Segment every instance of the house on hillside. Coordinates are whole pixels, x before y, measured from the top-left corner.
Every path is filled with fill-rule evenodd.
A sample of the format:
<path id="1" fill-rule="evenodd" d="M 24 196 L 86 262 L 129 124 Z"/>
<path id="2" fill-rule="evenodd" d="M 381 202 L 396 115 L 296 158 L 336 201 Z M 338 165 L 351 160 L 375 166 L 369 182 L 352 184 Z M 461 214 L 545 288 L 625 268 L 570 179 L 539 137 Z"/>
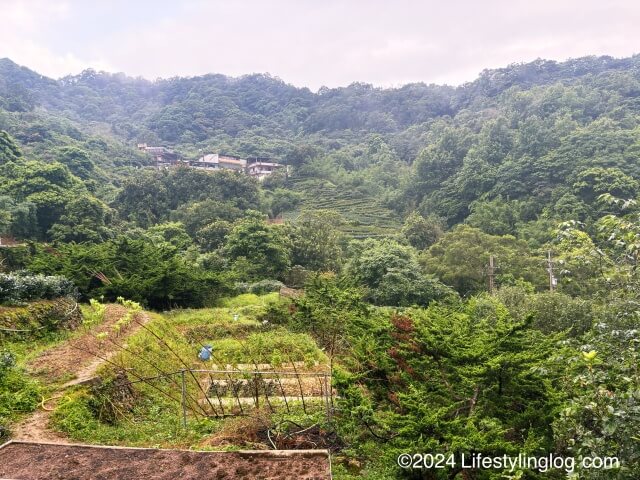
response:
<path id="1" fill-rule="evenodd" d="M 274 172 L 282 169 L 286 172 L 287 167 L 285 165 L 272 161 L 272 159 L 263 157 L 255 157 L 248 160 L 237 156 L 214 153 L 206 154 L 195 160 L 188 161 L 184 160 L 180 160 L 178 155 L 173 151 L 165 147 L 150 146 L 145 143 L 141 143 L 137 145 L 138 149 L 147 153 L 154 158 L 158 169 L 167 168 L 178 165 L 182 165 L 201 170 L 212 171 L 222 169 L 237 171 L 261 180 L 270 175 Z"/>
<path id="2" fill-rule="evenodd" d="M 201 157 L 198 160 L 190 162 L 190 167 L 199 169 L 208 170 L 226 169 L 245 172 L 247 161 L 235 156 L 215 154 L 208 154 Z"/>
<path id="3" fill-rule="evenodd" d="M 222 168 L 245 172 L 247 164 L 247 160 L 243 159 L 239 157 L 228 155 L 219 155 L 219 162 L 220 168 Z"/>
<path id="4" fill-rule="evenodd" d="M 137 145 L 138 149 L 145 152 L 154 158 L 156 164 L 156 168 L 161 169 L 176 165 L 180 162 L 178 156 L 174 151 L 162 146 L 149 146 L 145 143 L 141 143 Z"/>
<path id="5" fill-rule="evenodd" d="M 201 157 L 198 160 L 189 162 L 190 167 L 198 169 L 207 170 L 216 170 L 220 168 L 219 163 L 219 154 L 208 154 Z"/>
<path id="6" fill-rule="evenodd" d="M 279 163 L 267 161 L 268 159 L 257 159 L 253 162 L 247 166 L 247 173 L 251 176 L 261 180 L 270 175 L 277 170 L 286 169 L 285 165 Z"/>

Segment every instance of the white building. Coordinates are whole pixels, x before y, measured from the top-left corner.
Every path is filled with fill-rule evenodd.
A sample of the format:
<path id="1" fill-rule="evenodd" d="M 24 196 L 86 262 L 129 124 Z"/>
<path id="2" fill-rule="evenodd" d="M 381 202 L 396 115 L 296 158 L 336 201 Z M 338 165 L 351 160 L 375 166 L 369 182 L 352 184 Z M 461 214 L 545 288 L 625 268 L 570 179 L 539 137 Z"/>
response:
<path id="1" fill-rule="evenodd" d="M 247 169 L 247 173 L 252 176 L 261 180 L 270 175 L 274 172 L 280 169 L 285 168 L 285 165 L 273 162 L 260 161 L 256 161 L 248 165 Z"/>

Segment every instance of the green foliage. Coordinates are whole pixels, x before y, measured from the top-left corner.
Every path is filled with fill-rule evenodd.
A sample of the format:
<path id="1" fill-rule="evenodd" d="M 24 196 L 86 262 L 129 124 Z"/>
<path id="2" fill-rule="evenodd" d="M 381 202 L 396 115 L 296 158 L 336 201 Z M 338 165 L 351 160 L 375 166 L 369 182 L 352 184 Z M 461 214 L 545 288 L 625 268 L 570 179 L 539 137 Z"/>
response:
<path id="1" fill-rule="evenodd" d="M 16 420 L 19 416 L 32 411 L 37 407 L 41 394 L 39 386 L 35 381 L 27 377 L 20 367 L 15 366 L 15 358 L 9 352 L 2 350 L 0 353 L 0 440 L 8 434 L 8 422 L 12 420 Z"/>
<path id="2" fill-rule="evenodd" d="M 292 243 L 292 264 L 314 271 L 340 271 L 343 261 L 343 251 L 342 246 L 344 237 L 339 228 L 345 222 L 337 212 L 318 210 L 316 211 L 303 211 L 291 227 L 289 235 Z"/>
<path id="3" fill-rule="evenodd" d="M 609 325 L 599 324 L 585 339 L 585 343 L 574 356 L 566 356 L 562 359 L 569 363 L 571 373 L 566 386 L 570 395 L 570 400 L 554 422 L 554 432 L 562 450 L 573 456 L 606 456 L 618 458 L 620 467 L 612 470 L 590 470 L 579 467 L 577 472 L 583 479 L 634 479 L 640 472 L 640 439 L 637 434 L 640 427 L 640 378 L 637 367 L 639 358 L 637 329 L 612 330 Z"/>
<path id="4" fill-rule="evenodd" d="M 438 241 L 444 233 L 445 226 L 443 220 L 435 216 L 431 215 L 426 218 L 416 212 L 412 212 L 406 219 L 401 231 L 402 235 L 411 246 L 418 250 L 422 250 L 426 249 Z"/>
<path id="5" fill-rule="evenodd" d="M 83 326 L 87 328 L 91 328 L 92 326 L 100 324 L 104 320 L 104 316 L 106 311 L 106 305 L 105 305 L 94 299 L 90 299 L 88 307 L 83 308 Z"/>
<path id="6" fill-rule="evenodd" d="M 65 212 L 51 228 L 48 233 L 52 240 L 59 242 L 100 242 L 105 240 L 113 235 L 109 227 L 110 219 L 110 209 L 101 201 L 87 195 L 75 197 L 69 201 L 65 207 Z"/>
<path id="7" fill-rule="evenodd" d="M 497 284 L 512 284 L 522 280 L 541 288 L 547 285 L 543 259 L 536 256 L 530 252 L 525 242 L 517 240 L 511 236 L 498 236 L 490 235 L 470 226 L 460 225 L 448 232 L 422 256 L 421 261 L 428 272 L 434 274 L 444 283 L 453 287 L 463 295 L 487 289 L 487 269 L 490 255 L 494 256 L 497 267 L 496 276 Z"/>
<path id="8" fill-rule="evenodd" d="M 222 306 L 228 308 L 238 308 L 250 306 L 268 304 L 278 299 L 278 293 L 272 293 L 265 295 L 259 295 L 255 293 L 244 293 L 231 298 L 224 299 L 221 303 Z"/>
<path id="9" fill-rule="evenodd" d="M 23 271 L 7 274 L 0 273 L 0 304 L 5 303 L 20 303 L 18 302 L 46 299 L 53 299 L 61 297 L 76 295 L 76 290 L 73 284 L 67 278 L 60 276 L 31 275 Z"/>
<path id="10" fill-rule="evenodd" d="M 242 341 L 230 338 L 223 339 L 216 341 L 214 346 L 216 356 L 231 365 L 236 365 L 240 363 L 269 363 L 275 366 L 280 366 L 286 363 L 302 361 L 311 366 L 316 362 L 323 361 L 324 357 L 311 337 L 301 333 L 292 333 L 284 329 L 276 329 L 266 333 L 253 333 L 249 335 Z"/>
<path id="11" fill-rule="evenodd" d="M 516 225 L 520 217 L 518 206 L 518 202 L 505 202 L 500 197 L 491 201 L 478 201 L 471 204 L 469 208 L 471 213 L 467 218 L 467 223 L 472 226 L 492 235 L 514 235 L 516 232 Z"/>
<path id="12" fill-rule="evenodd" d="M 387 395 L 391 414 L 386 420 L 382 414 L 374 415 L 371 420 L 377 423 L 377 418 L 398 434 L 393 443 L 401 448 L 448 453 L 482 452 L 486 455 L 542 452 L 552 446 L 548 425 L 552 417 L 556 396 L 542 373 L 538 370 L 554 350 L 554 338 L 546 338 L 538 332 L 528 329 L 526 323 L 512 320 L 500 303 L 474 298 L 464 309 L 455 314 L 440 306 L 433 306 L 424 311 L 413 311 L 392 317 L 391 343 L 387 352 L 392 364 L 386 375 L 391 387 Z M 359 381 L 369 389 L 376 389 L 375 383 L 363 379 Z"/>
<path id="13" fill-rule="evenodd" d="M 196 240 L 197 242 L 203 250 L 208 251 L 215 250 L 223 246 L 227 235 L 228 235 L 232 228 L 232 224 L 230 222 L 223 220 L 216 220 L 199 229 L 196 233 Z"/>
<path id="14" fill-rule="evenodd" d="M 486 455 L 543 455 L 554 449 L 554 436 L 549 426 L 562 402 L 559 366 L 550 360 L 557 351 L 559 336 L 545 334 L 531 324 L 530 309 L 523 318 L 514 318 L 499 300 L 487 296 L 475 297 L 461 303 L 433 304 L 426 309 L 412 308 L 399 313 L 367 307 L 355 291 L 336 277 L 321 276 L 307 284 L 305 297 L 295 301 L 292 328 L 304 328 L 330 346 L 333 332 L 339 366 L 334 369 L 334 383 L 339 393 L 337 428 L 350 449 L 348 456 L 367 459 L 366 467 L 353 478 L 403 478 L 395 466 L 396 456 L 402 452 L 482 453 Z M 473 471 L 478 478 L 497 478 L 506 472 Z M 451 478 L 460 473 L 459 469 L 441 471 L 442 478 Z"/>
<path id="15" fill-rule="evenodd" d="M 249 279 L 272 278 L 282 277 L 291 260 L 291 248 L 288 239 L 280 226 L 269 226 L 260 215 L 250 215 L 235 225 L 227 237 L 227 241 L 224 248 L 225 254 L 235 263 L 235 267 L 241 278 Z"/>
<path id="16" fill-rule="evenodd" d="M 20 204 L 26 203 L 34 206 L 38 230 L 23 232 L 33 237 L 42 236 L 63 216 L 65 206 L 75 195 L 83 193 L 83 184 L 63 165 L 55 162 L 48 164 L 37 161 L 22 161 L 18 162 L 10 162 L 0 166 L 0 193 L 11 197 L 14 203 Z"/>
<path id="17" fill-rule="evenodd" d="M 52 426 L 76 440 L 103 444 L 153 447 L 163 444 L 186 447 L 197 441 L 215 422 L 211 421 L 192 422 L 186 430 L 181 424 L 175 406 L 162 397 L 140 399 L 132 413 L 138 420 L 134 422 L 125 419 L 114 424 L 104 423 L 99 420 L 96 406 L 97 400 L 85 388 L 68 393 L 62 398 L 52 416 Z"/>
<path id="18" fill-rule="evenodd" d="M 168 223 L 159 224 L 152 227 L 147 230 L 147 234 L 157 243 L 164 242 L 171 245 L 181 251 L 185 250 L 193 243 L 183 224 L 176 222 L 166 222 Z"/>
<path id="19" fill-rule="evenodd" d="M 377 305 L 406 306 L 418 304 L 425 305 L 434 300 L 445 297 L 450 293 L 449 289 L 433 278 L 428 276 L 422 272 L 414 249 L 400 244 L 391 240 L 378 240 L 368 239 L 358 244 L 352 244 L 353 252 L 346 272 L 368 289 L 367 298 Z"/>
<path id="20" fill-rule="evenodd" d="M 257 208 L 259 204 L 258 184 L 254 179 L 240 173 L 222 170 L 211 173 L 187 168 L 180 168 L 165 172 L 147 172 L 142 175 L 136 175 L 126 182 L 113 203 L 122 217 L 132 221 L 144 228 L 168 220 L 171 212 L 177 210 L 171 217 L 175 220 L 184 223 L 190 235 L 194 236 L 199 229 L 218 219 L 232 220 L 241 216 L 240 211 L 251 208 Z"/>
<path id="21" fill-rule="evenodd" d="M 517 286 L 507 286 L 498 290 L 497 296 L 504 304 L 515 318 L 523 321 L 527 318 L 531 318 L 531 326 L 546 333 L 561 332 L 566 332 L 573 337 L 577 337 L 589 331 L 592 327 L 596 317 L 594 301 L 587 298 L 574 297 L 558 292 L 553 293 L 549 292 L 534 293 Z"/>
<path id="22" fill-rule="evenodd" d="M 483 72 L 477 80 L 456 88 L 417 84 L 387 90 L 360 83 L 313 93 L 260 74 L 233 79 L 215 75 L 152 82 L 90 71 L 55 81 L 0 59 L 0 234 L 26 240 L 55 241 L 54 246 L 34 245 L 0 250 L 2 271 L 20 268 L 68 277 L 85 298 L 123 299 L 128 312 L 115 327 L 122 328 L 139 310 L 138 301 L 157 309 L 208 305 L 234 292 L 238 281 L 255 293 L 276 289 L 283 278 L 306 291 L 290 300 L 250 293 L 220 302 L 225 308 L 171 313 L 154 325 L 161 337 L 196 366 L 199 342 L 211 339 L 230 362 L 326 360 L 310 338 L 317 340 L 329 355 L 339 402 L 334 425 L 345 444 L 343 478 L 391 478 L 403 475 L 394 465 L 400 451 L 508 454 L 618 455 L 624 466 L 618 471 L 578 471 L 584 479 L 638 478 L 638 312 L 640 232 L 637 206 L 640 146 L 638 56 L 629 58 L 590 57 L 559 63 L 540 60 Z M 53 421 L 73 438 L 109 443 L 194 445 L 219 425 L 209 420 L 182 430 L 178 421 L 179 405 L 140 385 L 136 405 L 123 416 L 103 422 L 95 392 L 80 388 L 63 399 Z M 133 148 L 136 142 L 171 146 L 187 160 L 207 150 L 282 160 L 293 168 L 259 183 L 246 175 L 227 171 L 207 172 L 184 168 L 150 170 L 151 160 Z M 60 327 L 73 305 L 45 300 L 25 306 L 0 308 L 0 327 L 29 330 L 9 338 L 30 339 Z M 38 388 L 20 368 L 0 355 L 0 424 L 36 406 Z M 147 332 L 140 332 L 128 346 L 153 356 L 152 366 L 124 353 L 117 360 L 145 374 L 155 374 L 153 365 L 168 369 L 184 368 Z M 25 293 L 47 288 L 0 277 L 0 297 L 12 302 L 38 297 Z M 464 475 L 482 480 L 496 477 L 547 478 L 541 474 L 474 471 Z M 488 256 L 496 258 L 496 296 L 474 295 L 486 289 Z M 547 294 L 546 250 L 552 250 L 559 291 Z M 94 301 L 85 311 L 88 323 L 99 322 L 105 308 Z M 284 216 L 285 226 L 267 226 L 263 215 L 250 210 Z M 415 473 L 436 478 L 460 476 L 458 471 Z M 368 239 L 345 248 L 345 238 Z M 453 296 L 440 282 L 455 288 L 464 298 Z"/>
<path id="23" fill-rule="evenodd" d="M 0 130 L 0 165 L 4 164 L 11 161 L 15 161 L 19 159 L 22 155 L 21 151 L 9 134 L 5 130 Z"/>
<path id="24" fill-rule="evenodd" d="M 196 265 L 191 264 L 176 252 L 174 247 L 165 243 L 155 245 L 144 240 L 132 240 L 125 237 L 94 245 L 86 244 L 63 244 L 54 249 L 40 249 L 34 257 L 29 268 L 34 271 L 61 274 L 73 281 L 84 297 L 99 297 L 103 295 L 106 299 L 113 300 L 120 296 L 141 302 L 153 308 L 165 308 L 177 305 L 184 306 L 201 306 L 213 303 L 218 295 L 227 291 L 222 281 L 214 274 L 205 271 Z"/>
<path id="25" fill-rule="evenodd" d="M 56 157 L 59 162 L 67 166 L 72 173 L 81 179 L 86 180 L 92 177 L 94 173 L 95 165 L 93 161 L 90 158 L 89 152 L 85 150 L 73 147 L 61 147 L 56 153 Z"/>
<path id="26" fill-rule="evenodd" d="M 34 204 L 30 202 L 16 202 L 9 196 L 0 196 L 0 234 L 22 238 L 28 238 L 37 234 L 37 227 L 36 208 Z"/>
<path id="27" fill-rule="evenodd" d="M 275 318 L 280 322 L 285 322 L 294 330 L 310 332 L 329 353 L 333 360 L 333 355 L 344 348 L 347 335 L 347 328 L 359 318 L 367 313 L 367 306 L 363 299 L 364 293 L 361 288 L 353 285 L 347 278 L 327 273 L 312 275 L 305 285 L 305 295 L 294 301 L 295 308 L 287 313 L 271 310 L 270 314 L 275 314 Z"/>
<path id="28" fill-rule="evenodd" d="M 302 194 L 300 193 L 285 189 L 277 188 L 271 193 L 270 204 L 270 209 L 272 217 L 276 217 L 287 211 L 293 210 L 302 202 Z"/>
<path id="29" fill-rule="evenodd" d="M 637 195 L 638 189 L 638 181 L 617 168 L 610 168 L 594 167 L 583 171 L 578 174 L 575 182 L 572 186 L 577 195 L 586 203 L 591 204 L 601 195 L 607 193 L 619 198 L 633 198 Z"/>
<path id="30" fill-rule="evenodd" d="M 237 289 L 242 293 L 250 293 L 260 295 L 272 292 L 279 292 L 284 285 L 281 281 L 265 279 L 254 283 L 249 284 L 245 284 L 242 288 Z"/>
<path id="31" fill-rule="evenodd" d="M 289 181 L 291 188 L 304 194 L 301 210 L 310 212 L 325 211 L 334 211 L 343 218 L 335 223 L 344 234 L 357 238 L 390 234 L 399 226 L 396 215 L 373 194 L 379 187 L 375 182 L 366 180 L 357 172 L 347 174 L 344 170 L 336 166 L 331 159 L 317 160 L 318 168 L 325 168 L 329 170 L 326 174 L 321 172 L 300 173 Z M 312 177 L 332 177 L 330 181 L 322 181 Z M 298 215 L 286 213 L 285 217 L 295 219 Z"/>
<path id="32" fill-rule="evenodd" d="M 54 300 L 44 300 L 32 302 L 25 306 L 7 307 L 0 307 L 0 339 L 8 338 L 14 340 L 41 338 L 52 332 L 65 329 L 72 330 L 82 322 L 82 316 L 75 301 L 67 298 L 61 298 Z"/>

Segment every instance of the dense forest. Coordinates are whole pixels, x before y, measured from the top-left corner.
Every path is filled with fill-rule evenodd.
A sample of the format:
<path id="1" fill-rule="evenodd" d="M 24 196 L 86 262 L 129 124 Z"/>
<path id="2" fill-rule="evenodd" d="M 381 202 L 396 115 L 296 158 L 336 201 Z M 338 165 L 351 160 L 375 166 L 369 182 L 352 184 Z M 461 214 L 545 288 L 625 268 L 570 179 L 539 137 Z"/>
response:
<path id="1" fill-rule="evenodd" d="M 619 457 L 622 466 L 608 471 L 576 468 L 573 479 L 636 479 L 640 474 L 639 280 L 640 226 L 640 55 L 629 58 L 589 57 L 560 62 L 542 60 L 482 72 L 476 80 L 458 87 L 418 84 L 387 90 L 358 82 L 344 88 L 299 89 L 267 74 L 234 78 L 218 75 L 152 81 L 90 70 L 54 81 L 4 58 L 0 63 L 0 237 L 15 239 L 17 246 L 0 249 L 0 304 L 16 305 L 73 294 L 82 302 L 123 298 L 155 311 L 216 306 L 223 299 L 246 293 L 264 294 L 288 286 L 305 294 L 269 304 L 259 318 L 295 334 L 310 335 L 331 358 L 340 405 L 329 429 L 340 439 L 338 478 L 513 479 L 568 478 L 565 471 L 463 471 L 456 469 L 409 471 L 395 465 L 401 452 L 512 454 Z M 188 160 L 210 152 L 273 158 L 289 166 L 288 174 L 274 174 L 262 181 L 231 171 L 206 172 L 183 167 L 160 170 L 135 145 L 139 143 L 169 147 Z M 0 346 L 0 398 L 11 404 L 16 375 L 11 350 Z M 0 424 L 11 419 L 11 408 L 0 408 Z"/>

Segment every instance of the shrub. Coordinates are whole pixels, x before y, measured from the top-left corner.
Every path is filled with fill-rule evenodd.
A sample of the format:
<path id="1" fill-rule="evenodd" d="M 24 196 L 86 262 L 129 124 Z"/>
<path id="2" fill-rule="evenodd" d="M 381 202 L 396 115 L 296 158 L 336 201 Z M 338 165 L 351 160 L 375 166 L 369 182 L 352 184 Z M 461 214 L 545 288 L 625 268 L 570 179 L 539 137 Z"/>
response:
<path id="1" fill-rule="evenodd" d="M 7 371 L 14 366 L 16 362 L 15 357 L 11 352 L 0 352 L 0 379 L 3 378 Z"/>
<path id="2" fill-rule="evenodd" d="M 53 299 L 66 296 L 76 296 L 77 292 L 74 284 L 64 277 L 60 276 L 31 275 L 23 272 L 15 272 L 8 274 L 0 274 L 0 303 L 16 303 L 28 301 L 47 299 Z"/>
<path id="3" fill-rule="evenodd" d="M 231 364 L 244 363 L 254 361 L 260 363 L 270 363 L 274 365 L 279 365 L 293 361 L 305 361 L 312 365 L 314 361 L 325 361 L 324 355 L 319 351 L 315 342 L 309 335 L 301 333 L 293 333 L 281 328 L 270 331 L 251 334 L 241 341 L 233 338 L 218 339 L 214 344 L 215 351 L 218 356 Z"/>
<path id="4" fill-rule="evenodd" d="M 249 293 L 249 284 L 246 282 L 236 282 L 235 285 L 235 289 L 238 294 L 244 294 Z"/>
<path id="5" fill-rule="evenodd" d="M 83 309 L 84 316 L 83 325 L 89 328 L 102 322 L 106 311 L 106 306 L 98 301 L 94 299 L 90 299 L 89 307 Z"/>

